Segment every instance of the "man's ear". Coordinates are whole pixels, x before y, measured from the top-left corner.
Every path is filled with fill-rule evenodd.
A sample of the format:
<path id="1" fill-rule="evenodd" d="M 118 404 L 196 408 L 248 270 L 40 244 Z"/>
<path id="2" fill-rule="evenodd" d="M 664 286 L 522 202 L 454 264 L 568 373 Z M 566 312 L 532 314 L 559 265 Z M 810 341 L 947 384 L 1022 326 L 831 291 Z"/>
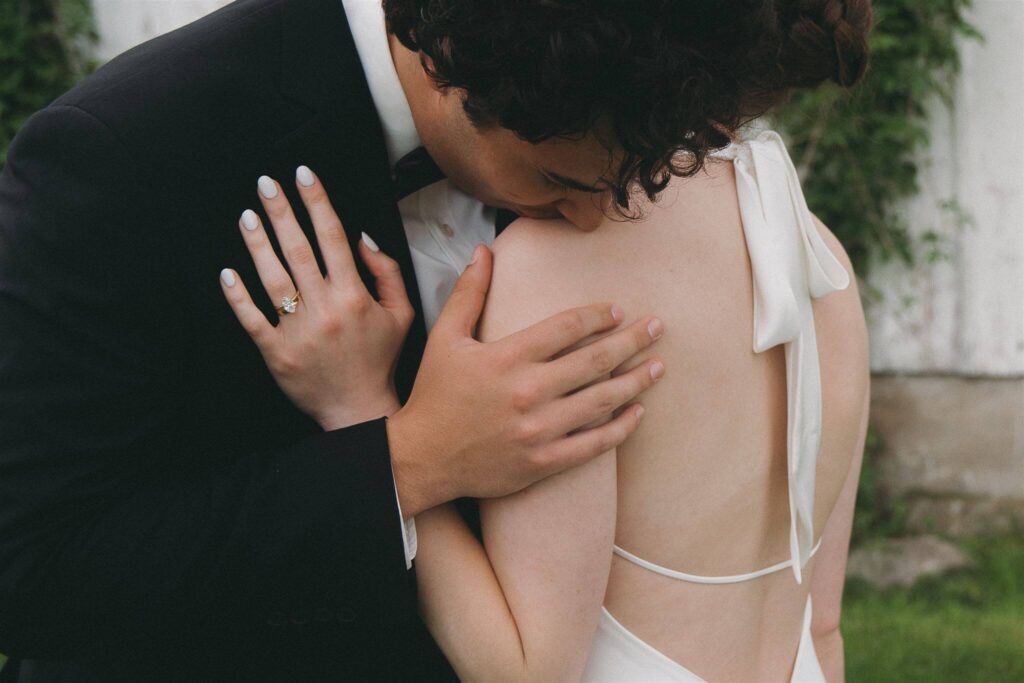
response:
<path id="1" fill-rule="evenodd" d="M 421 50 L 418 54 L 419 61 L 421 65 L 423 77 L 427 82 L 430 88 L 436 91 L 441 91 L 441 87 L 439 86 L 431 75 L 434 70 L 434 63 L 431 57 Z"/>

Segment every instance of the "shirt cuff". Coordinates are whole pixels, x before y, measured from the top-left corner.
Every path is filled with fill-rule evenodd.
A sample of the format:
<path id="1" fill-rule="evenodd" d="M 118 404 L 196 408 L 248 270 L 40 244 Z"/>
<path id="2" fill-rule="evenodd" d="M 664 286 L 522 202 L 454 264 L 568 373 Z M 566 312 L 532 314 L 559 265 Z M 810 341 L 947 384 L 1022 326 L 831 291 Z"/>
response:
<path id="1" fill-rule="evenodd" d="M 395 490 L 395 496 L 399 516 L 405 555 L 407 569 L 411 569 L 413 559 L 415 558 L 417 550 L 417 538 L 415 522 L 415 518 L 405 520 L 402 514 L 397 488 L 397 483 L 393 476 L 393 483 Z"/>

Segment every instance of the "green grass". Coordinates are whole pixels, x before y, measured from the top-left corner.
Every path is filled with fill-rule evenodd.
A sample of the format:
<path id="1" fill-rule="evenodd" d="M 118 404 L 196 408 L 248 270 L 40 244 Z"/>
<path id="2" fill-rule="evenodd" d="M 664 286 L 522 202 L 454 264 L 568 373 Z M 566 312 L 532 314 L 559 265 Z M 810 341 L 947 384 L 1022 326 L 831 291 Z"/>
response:
<path id="1" fill-rule="evenodd" d="M 962 543 L 977 562 L 977 567 L 938 578 L 921 579 L 913 588 L 879 591 L 855 580 L 848 584 L 844 602 L 843 625 L 848 680 L 852 683 L 976 682 L 981 683 L 1024 682 L 1024 537 L 1019 535 L 993 539 L 973 539 Z"/>

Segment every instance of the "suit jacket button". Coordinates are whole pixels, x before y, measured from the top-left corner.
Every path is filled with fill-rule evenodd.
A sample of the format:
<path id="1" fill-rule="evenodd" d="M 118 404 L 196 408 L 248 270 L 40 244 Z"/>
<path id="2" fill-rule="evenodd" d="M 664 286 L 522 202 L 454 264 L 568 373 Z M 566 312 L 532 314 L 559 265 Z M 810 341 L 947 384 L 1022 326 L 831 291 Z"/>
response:
<path id="1" fill-rule="evenodd" d="M 337 620 L 342 623 L 350 623 L 356 620 L 356 616 L 354 611 L 348 608 L 341 608 L 337 610 L 336 615 Z"/>

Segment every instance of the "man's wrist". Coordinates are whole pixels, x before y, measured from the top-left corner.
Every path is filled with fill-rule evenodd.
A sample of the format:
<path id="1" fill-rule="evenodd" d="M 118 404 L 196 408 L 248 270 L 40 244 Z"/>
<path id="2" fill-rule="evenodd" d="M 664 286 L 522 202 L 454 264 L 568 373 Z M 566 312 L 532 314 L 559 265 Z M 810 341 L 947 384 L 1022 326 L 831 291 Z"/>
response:
<path id="1" fill-rule="evenodd" d="M 316 419 L 319 425 L 326 431 L 332 431 L 371 421 L 384 417 L 391 417 L 402 407 L 397 398 L 393 393 L 377 400 L 360 405 L 357 409 L 339 409 L 331 411 Z"/>
<path id="2" fill-rule="evenodd" d="M 435 468 L 431 467 L 420 454 L 421 440 L 412 433 L 411 422 L 405 409 L 401 409 L 387 419 L 386 426 L 389 448 L 400 508 L 405 518 L 410 519 L 422 512 L 451 499 L 446 492 L 450 482 L 438 477 Z"/>

